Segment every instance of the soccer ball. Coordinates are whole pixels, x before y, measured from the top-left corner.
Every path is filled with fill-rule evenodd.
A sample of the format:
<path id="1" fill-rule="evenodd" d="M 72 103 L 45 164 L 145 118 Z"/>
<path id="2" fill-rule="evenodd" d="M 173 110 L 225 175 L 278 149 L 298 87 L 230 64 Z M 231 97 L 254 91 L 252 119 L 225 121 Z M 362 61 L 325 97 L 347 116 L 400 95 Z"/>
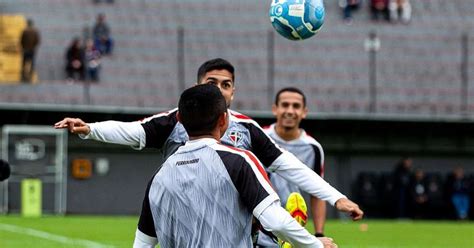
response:
<path id="1" fill-rule="evenodd" d="M 291 40 L 303 40 L 313 36 L 320 30 L 324 22 L 325 10 L 322 0 L 272 0 L 269 12 L 271 22 L 275 30 L 284 37 Z"/>

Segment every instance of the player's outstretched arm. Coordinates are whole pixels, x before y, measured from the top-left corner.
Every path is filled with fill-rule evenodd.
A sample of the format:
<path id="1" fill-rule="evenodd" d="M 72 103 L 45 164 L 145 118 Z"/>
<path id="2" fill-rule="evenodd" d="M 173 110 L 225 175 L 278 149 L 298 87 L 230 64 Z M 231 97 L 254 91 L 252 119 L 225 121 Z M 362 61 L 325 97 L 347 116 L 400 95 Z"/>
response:
<path id="1" fill-rule="evenodd" d="M 57 129 L 61 129 L 66 128 L 72 133 L 77 134 L 88 135 L 90 132 L 90 127 L 82 120 L 78 118 L 70 118 L 68 117 L 54 124 L 54 128 Z"/>
<path id="2" fill-rule="evenodd" d="M 71 133 L 78 134 L 83 139 L 91 139 L 107 143 L 111 143 L 131 146 L 137 149 L 141 149 L 145 146 L 146 134 L 140 122 L 129 122 L 107 121 L 92 123 L 86 123 L 82 120 L 77 118 L 66 118 L 54 124 L 55 129 L 67 128 Z"/>
<path id="3" fill-rule="evenodd" d="M 271 165 L 269 169 L 275 172 L 287 180 L 298 186 L 299 188 L 308 193 L 335 206 L 336 201 L 342 198 L 346 198 L 343 194 L 333 187 L 312 170 L 305 165 L 301 161 L 288 151 L 284 151 Z"/>
<path id="4" fill-rule="evenodd" d="M 324 237 L 322 238 L 317 238 L 312 235 L 304 228 L 295 221 L 288 212 L 281 207 L 279 201 L 275 201 L 264 210 L 257 218 L 265 229 L 271 232 L 281 239 L 291 243 L 295 247 L 306 247 L 329 248 L 333 248 L 338 247 L 331 238 Z"/>
<path id="5" fill-rule="evenodd" d="M 340 211 L 346 212 L 349 213 L 353 220 L 356 221 L 362 219 L 364 214 L 357 204 L 346 198 L 341 198 L 336 202 L 335 207 Z"/>
<path id="6" fill-rule="evenodd" d="M 353 220 L 358 220 L 363 217 L 363 213 L 358 206 L 358 205 L 347 199 L 347 197 L 342 194 L 323 179 L 316 173 L 305 165 L 292 154 L 286 151 L 284 151 L 272 164 L 269 168 L 287 180 L 299 186 L 304 191 L 320 199 L 328 202 L 340 211 L 351 213 Z M 337 206 L 335 205 L 337 201 L 341 202 Z"/>
<path id="7" fill-rule="evenodd" d="M 299 159 L 289 152 L 279 147 L 263 130 L 257 123 L 252 120 L 243 121 L 239 120 L 244 123 L 250 132 L 252 143 L 252 151 L 264 165 L 266 165 L 269 170 L 277 173 L 284 178 L 296 185 L 301 189 L 318 198 L 329 203 L 334 206 L 337 201 L 342 198 L 346 198 L 344 195 L 330 185 L 316 173 L 300 161 Z"/>

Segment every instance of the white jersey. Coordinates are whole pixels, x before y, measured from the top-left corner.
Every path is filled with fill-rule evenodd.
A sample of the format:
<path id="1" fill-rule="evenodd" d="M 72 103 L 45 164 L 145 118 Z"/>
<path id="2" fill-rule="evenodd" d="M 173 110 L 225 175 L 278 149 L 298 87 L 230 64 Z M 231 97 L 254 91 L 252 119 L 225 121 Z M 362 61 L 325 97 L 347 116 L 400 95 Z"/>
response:
<path id="1" fill-rule="evenodd" d="M 257 123 L 250 118 L 235 111 L 229 110 L 230 120 L 229 126 L 221 141 L 224 144 L 249 150 L 261 161 L 268 171 L 275 172 L 297 185 L 304 191 L 322 200 L 326 201 L 333 206 L 337 200 L 346 197 L 331 186 L 309 168 L 303 164 L 300 160 L 291 153 L 279 147 L 263 130 Z M 177 108 L 169 111 L 149 117 L 141 121 L 129 122 L 107 121 L 89 124 L 91 132 L 87 135 L 80 136 L 85 139 L 92 139 L 110 143 L 129 145 L 137 149 L 142 149 L 146 147 L 159 149 L 164 155 L 164 160 L 189 139 L 183 127 L 177 120 L 176 116 Z"/>
<path id="2" fill-rule="evenodd" d="M 271 203 L 278 201 L 278 197 L 270 185 L 268 178 L 263 168 L 253 154 L 249 152 L 219 144 L 213 139 L 200 139 L 195 141 L 190 141 L 178 149 L 175 154 L 171 155 L 155 175 L 147 191 L 147 195 L 149 210 L 147 218 L 153 218 L 153 221 L 147 221 L 154 226 L 145 226 L 145 222 L 141 222 L 138 228 L 144 232 L 152 228 L 156 233 L 160 247 L 252 247 L 251 234 L 251 215 L 259 216 Z"/>
<path id="3" fill-rule="evenodd" d="M 265 133 L 269 136 L 281 147 L 292 153 L 307 166 L 323 178 L 324 176 L 324 152 L 322 146 L 314 138 L 310 136 L 302 129 L 300 137 L 294 140 L 286 141 L 279 137 L 275 130 L 275 124 L 272 124 L 271 126 L 264 128 Z M 291 192 L 301 192 L 298 186 L 292 183 L 275 173 L 270 174 L 270 179 L 281 200 L 282 205 L 285 206 L 287 198 Z"/>

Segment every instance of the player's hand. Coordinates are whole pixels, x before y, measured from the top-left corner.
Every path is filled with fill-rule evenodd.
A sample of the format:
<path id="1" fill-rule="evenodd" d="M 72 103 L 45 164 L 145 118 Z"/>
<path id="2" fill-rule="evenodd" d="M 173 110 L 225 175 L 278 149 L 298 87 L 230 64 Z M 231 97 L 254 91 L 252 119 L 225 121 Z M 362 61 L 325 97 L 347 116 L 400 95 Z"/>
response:
<path id="1" fill-rule="evenodd" d="M 336 248 L 338 247 L 334 242 L 332 238 L 326 237 L 319 237 L 318 239 L 323 243 L 323 247 L 326 248 Z"/>
<path id="2" fill-rule="evenodd" d="M 85 122 L 78 118 L 64 118 L 63 120 L 58 122 L 54 124 L 54 128 L 57 129 L 68 128 L 71 133 L 78 134 L 88 135 L 90 132 L 90 127 Z"/>
<path id="3" fill-rule="evenodd" d="M 351 218 L 355 221 L 362 219 L 364 214 L 357 204 L 346 198 L 342 198 L 335 202 L 335 207 L 340 211 L 346 212 L 350 214 Z"/>

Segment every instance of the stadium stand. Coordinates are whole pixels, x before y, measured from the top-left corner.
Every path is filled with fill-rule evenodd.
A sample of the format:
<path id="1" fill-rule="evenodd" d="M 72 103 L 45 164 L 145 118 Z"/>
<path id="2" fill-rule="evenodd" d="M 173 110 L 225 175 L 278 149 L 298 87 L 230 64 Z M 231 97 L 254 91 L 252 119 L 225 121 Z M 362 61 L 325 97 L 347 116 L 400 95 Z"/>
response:
<path id="1" fill-rule="evenodd" d="M 26 21 L 24 17 L 20 15 L 0 15 L 0 36 L 3 39 L 0 39 L 0 82 L 10 82 L 8 83 L 17 82 L 20 80 L 21 68 L 21 61 L 22 57 L 21 52 L 17 45 L 20 41 L 21 33 L 26 25 Z"/>
<path id="2" fill-rule="evenodd" d="M 221 1 L 217 0 L 199 1 L 192 0 L 174 1 L 130 0 L 117 1 L 112 5 L 96 5 L 88 0 L 2 0 L 0 10 L 4 14 L 18 14 L 34 19 L 42 34 L 42 41 L 36 62 L 40 83 L 32 86 L 16 87 L 1 85 L 1 102 L 13 102 L 83 104 L 166 108 L 175 106 L 181 83 L 194 84 L 196 69 L 203 61 L 213 57 L 223 57 L 234 63 L 237 69 L 237 92 L 234 108 L 241 110 L 269 110 L 271 101 L 269 92 L 268 35 L 272 30 L 267 14 L 269 3 L 262 1 Z M 370 106 L 368 56 L 363 44 L 370 30 L 376 31 L 381 41 L 381 48 L 377 55 L 377 113 L 400 116 L 437 118 L 442 117 L 458 117 L 462 115 L 462 82 L 460 65 L 462 58 L 461 34 L 474 24 L 473 7 L 470 0 L 433 1 L 412 1 L 413 12 L 411 24 L 405 25 L 371 22 L 366 4 L 359 12 L 350 26 L 344 24 L 336 1 L 326 1 L 326 21 L 322 31 L 314 38 L 300 42 L 290 42 L 275 34 L 274 90 L 290 84 L 311 92 L 309 102 L 317 106 L 309 108 L 319 113 L 340 114 L 367 114 Z M 66 84 L 64 77 L 64 51 L 73 36 L 80 36 L 84 26 L 93 24 L 95 17 L 99 13 L 105 13 L 115 41 L 115 50 L 113 56 L 104 58 L 100 83 L 90 86 L 90 96 L 87 100 L 77 85 Z M 178 75 L 178 27 L 184 29 L 184 75 Z M 474 102 L 469 101 L 467 107 L 469 117 L 474 115 Z M 473 78 L 474 66 L 470 61 L 468 67 L 468 78 Z M 473 99 L 474 87 L 471 83 L 468 89 L 468 99 Z M 469 57 L 474 57 L 474 49 L 469 49 Z M 473 44 L 470 34 L 469 44 Z"/>

